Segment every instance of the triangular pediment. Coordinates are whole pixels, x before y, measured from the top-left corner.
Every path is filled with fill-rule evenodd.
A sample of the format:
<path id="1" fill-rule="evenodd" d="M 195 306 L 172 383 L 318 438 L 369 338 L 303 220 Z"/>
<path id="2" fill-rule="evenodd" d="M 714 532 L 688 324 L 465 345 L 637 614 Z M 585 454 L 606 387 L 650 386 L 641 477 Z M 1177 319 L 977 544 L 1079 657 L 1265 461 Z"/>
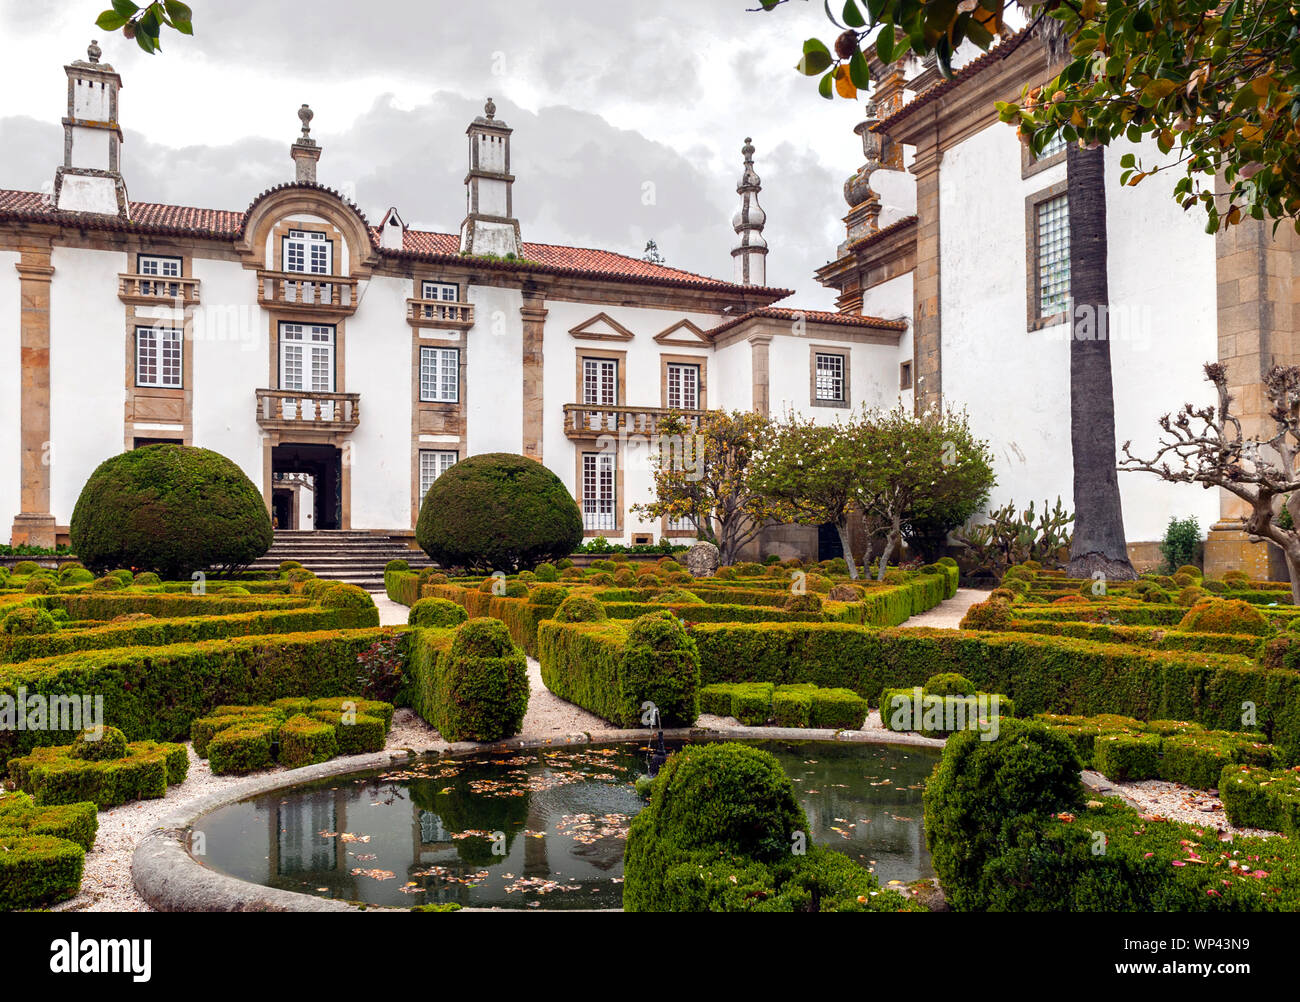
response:
<path id="1" fill-rule="evenodd" d="M 634 334 L 607 314 L 601 312 L 572 328 L 569 332 L 573 338 L 581 340 L 614 341 L 628 341 L 634 339 Z"/>
<path id="2" fill-rule="evenodd" d="M 710 342 L 702 329 L 688 319 L 683 319 L 653 337 L 658 344 L 688 347 L 696 347 L 709 346 Z"/>

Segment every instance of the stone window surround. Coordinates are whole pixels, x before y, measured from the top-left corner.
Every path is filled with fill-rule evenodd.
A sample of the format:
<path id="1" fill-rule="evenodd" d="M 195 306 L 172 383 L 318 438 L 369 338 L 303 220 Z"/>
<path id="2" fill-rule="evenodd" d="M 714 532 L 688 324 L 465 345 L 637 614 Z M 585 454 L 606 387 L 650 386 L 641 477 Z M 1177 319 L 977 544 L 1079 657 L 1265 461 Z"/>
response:
<path id="1" fill-rule="evenodd" d="M 839 346 L 812 344 L 810 348 L 810 407 L 850 408 L 852 399 L 850 375 L 851 363 L 851 354 L 847 347 Z M 818 399 L 816 383 L 818 355 L 837 355 L 843 359 L 843 399 L 839 400 Z"/>
<path id="2" fill-rule="evenodd" d="M 420 492 L 420 451 L 455 451 L 462 460 L 469 455 L 467 438 L 468 360 L 468 336 L 464 329 L 442 331 L 422 328 L 412 328 L 411 368 L 412 417 L 410 466 L 411 526 L 416 524 L 422 499 Z M 420 372 L 420 347 L 455 348 L 459 354 L 458 402 L 421 401 Z M 424 275 L 413 276 L 412 298 L 420 298 L 424 281 L 444 281 Z"/>
<path id="3" fill-rule="evenodd" d="M 669 409 L 668 396 L 668 368 L 669 364 L 695 366 L 698 371 L 697 394 L 698 398 L 696 409 L 703 410 L 707 409 L 707 357 L 703 355 L 691 355 L 662 353 L 660 357 L 661 390 L 661 407 Z"/>
<path id="4" fill-rule="evenodd" d="M 464 367 L 460 359 L 461 347 L 448 343 L 443 343 L 439 340 L 432 343 L 420 344 L 415 357 L 415 362 L 418 368 L 417 375 L 417 402 L 421 404 L 441 404 L 453 406 L 459 404 L 462 396 L 460 389 L 461 381 L 464 374 Z M 425 397 L 423 383 L 423 353 L 425 349 L 436 349 L 456 352 L 457 377 L 456 382 L 455 399 L 449 400 Z"/>
<path id="5" fill-rule="evenodd" d="M 133 371 L 132 382 L 135 388 L 153 391 L 162 390 L 184 390 L 187 384 L 186 371 L 189 353 L 184 327 L 178 328 L 172 323 L 167 323 L 156 320 L 152 323 L 137 322 L 132 333 L 132 344 L 131 359 Z M 180 382 L 173 384 L 140 382 L 140 332 L 149 330 L 165 331 L 178 334 L 181 356 L 181 367 Z M 158 347 L 157 369 L 161 380 L 162 356 L 162 346 L 160 340 Z"/>
<path id="6" fill-rule="evenodd" d="M 899 387 L 900 391 L 905 391 L 913 389 L 913 364 L 911 360 L 900 362 L 900 380 Z"/>
<path id="7" fill-rule="evenodd" d="M 576 388 L 575 403 L 584 404 L 584 361 L 588 359 L 614 360 L 616 364 L 616 402 L 614 406 L 624 406 L 627 402 L 626 382 L 627 378 L 627 352 L 604 349 L 591 349 L 583 347 L 575 351 Z M 593 409 L 599 409 L 600 405 L 593 405 Z"/>
<path id="8" fill-rule="evenodd" d="M 342 234 L 334 227 L 328 223 L 297 221 L 291 218 L 283 218 L 273 227 L 271 235 L 271 245 L 272 265 L 270 270 L 281 272 L 285 271 L 284 244 L 291 231 L 315 232 L 325 234 L 327 242 L 331 245 L 330 258 L 331 270 L 330 275 L 342 275 L 341 267 L 340 246 L 342 242 Z M 313 273 L 302 273 L 307 276 Z"/>
<path id="9" fill-rule="evenodd" d="M 166 436 L 184 445 L 193 445 L 193 305 L 185 307 L 181 316 L 161 321 L 157 314 L 159 307 L 125 305 L 124 338 L 125 373 L 124 378 L 125 393 L 123 439 L 124 449 L 131 450 L 138 436 L 136 425 L 176 425 L 177 429 Z M 181 386 L 137 386 L 136 329 L 149 326 L 163 326 L 181 330 Z M 180 278 L 193 278 L 193 256 L 189 249 L 166 243 L 154 243 L 132 240 L 124 249 L 128 273 L 133 272 L 142 256 L 180 259 Z M 159 432 L 150 430 L 144 437 L 159 437 Z"/>
<path id="10" fill-rule="evenodd" d="M 574 450 L 575 458 L 575 484 L 574 497 L 584 522 L 583 534 L 584 538 L 595 537 L 620 538 L 624 535 L 625 515 L 623 504 L 625 497 L 624 472 L 624 457 L 621 444 L 616 444 L 611 440 L 615 437 L 610 435 L 610 445 L 604 448 L 578 448 Z M 614 510 L 615 528 L 600 530 L 585 528 L 585 514 L 583 514 L 584 456 L 602 453 L 613 453 L 615 477 Z"/>
<path id="11" fill-rule="evenodd" d="M 1021 154 L 1021 175 L 1023 180 L 1064 162 L 1068 151 L 1064 147 L 1056 153 L 1044 158 L 1038 158 L 1033 155 L 1028 145 L 1022 142 L 1020 146 Z"/>
<path id="12" fill-rule="evenodd" d="M 1068 181 L 1062 180 L 1054 184 L 1034 192 L 1025 197 L 1025 230 L 1026 238 L 1025 253 L 1026 309 L 1027 331 L 1033 332 L 1065 322 L 1067 315 L 1063 312 L 1045 317 L 1039 315 L 1038 252 L 1038 236 L 1037 213 L 1039 205 L 1067 193 Z"/>

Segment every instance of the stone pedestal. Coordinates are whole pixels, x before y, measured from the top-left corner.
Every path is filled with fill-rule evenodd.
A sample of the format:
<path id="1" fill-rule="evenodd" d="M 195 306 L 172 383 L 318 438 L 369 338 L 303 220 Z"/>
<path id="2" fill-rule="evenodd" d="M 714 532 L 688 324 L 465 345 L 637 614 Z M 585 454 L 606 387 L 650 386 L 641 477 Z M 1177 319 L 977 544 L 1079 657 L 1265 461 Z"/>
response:
<path id="1" fill-rule="evenodd" d="M 1221 579 L 1228 570 L 1241 570 L 1255 580 L 1270 580 L 1270 550 L 1274 548 L 1263 540 L 1254 539 L 1245 532 L 1241 521 L 1225 518 L 1210 528 L 1204 547 L 1204 573 L 1207 578 Z"/>
<path id="2" fill-rule="evenodd" d="M 24 545 L 48 548 L 53 548 L 56 544 L 56 518 L 51 514 L 18 514 L 15 518 L 11 532 L 11 545 L 16 546 Z"/>

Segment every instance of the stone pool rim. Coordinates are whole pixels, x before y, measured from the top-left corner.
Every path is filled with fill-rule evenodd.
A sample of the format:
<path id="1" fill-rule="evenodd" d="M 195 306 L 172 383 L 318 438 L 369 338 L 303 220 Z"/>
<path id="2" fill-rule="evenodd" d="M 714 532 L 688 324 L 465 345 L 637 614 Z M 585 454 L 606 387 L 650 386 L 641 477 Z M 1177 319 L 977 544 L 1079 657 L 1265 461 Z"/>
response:
<path id="1" fill-rule="evenodd" d="M 149 906 L 160 912 L 408 912 L 408 908 L 358 904 L 268 887 L 222 873 L 200 863 L 189 853 L 187 835 L 204 816 L 252 797 L 300 786 L 311 782 L 362 773 L 420 759 L 453 759 L 520 749 L 581 747 L 587 745 L 645 741 L 649 732 L 640 728 L 605 730 L 551 737 L 519 736 L 495 742 L 456 742 L 440 750 L 387 750 L 249 778 L 221 791 L 204 795 L 164 818 L 142 838 L 132 855 L 131 874 L 134 887 Z M 736 726 L 726 727 L 664 729 L 667 740 L 832 741 L 853 744 L 942 748 L 945 741 L 903 732 Z M 468 912 L 508 910 L 464 908 Z"/>

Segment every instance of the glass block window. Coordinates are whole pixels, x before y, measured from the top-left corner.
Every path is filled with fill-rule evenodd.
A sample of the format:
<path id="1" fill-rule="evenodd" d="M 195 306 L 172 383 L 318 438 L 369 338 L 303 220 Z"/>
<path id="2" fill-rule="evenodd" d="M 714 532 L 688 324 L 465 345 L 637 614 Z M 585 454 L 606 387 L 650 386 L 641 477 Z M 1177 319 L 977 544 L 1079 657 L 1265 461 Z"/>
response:
<path id="1" fill-rule="evenodd" d="M 689 364 L 667 363 L 666 370 L 667 390 L 666 395 L 668 408 L 679 410 L 694 410 L 699 408 L 699 384 L 700 366 Z"/>
<path id="2" fill-rule="evenodd" d="M 426 300 L 436 300 L 446 302 L 457 302 L 459 298 L 459 288 L 457 284 L 431 281 L 422 281 L 422 298 Z"/>
<path id="3" fill-rule="evenodd" d="M 820 401 L 840 403 L 845 402 L 845 355 L 818 352 L 815 356 L 815 400 Z"/>
<path id="4" fill-rule="evenodd" d="M 284 242 L 284 270 L 288 272 L 298 272 L 312 274 L 332 274 L 332 245 L 323 233 L 311 231 L 290 230 Z"/>
<path id="5" fill-rule="evenodd" d="M 1049 318 L 1065 312 L 1070 289 L 1070 241 L 1068 197 L 1063 194 L 1040 203 L 1036 209 L 1036 231 L 1037 235 L 1036 258 L 1038 318 Z"/>
<path id="6" fill-rule="evenodd" d="M 419 477 L 421 502 L 436 479 L 458 461 L 458 451 L 430 450 L 420 450 L 419 455 Z"/>
<path id="7" fill-rule="evenodd" d="M 1066 150 L 1066 142 L 1062 136 L 1058 133 L 1053 139 L 1051 139 L 1041 152 L 1037 155 L 1036 159 L 1041 161 L 1046 160 Z"/>
<path id="8" fill-rule="evenodd" d="M 458 401 L 459 375 L 459 349 L 422 346 L 420 350 L 420 397 L 421 401 L 454 403 Z"/>
<path id="9" fill-rule="evenodd" d="M 617 526 L 616 503 L 615 457 L 609 453 L 584 453 L 582 457 L 582 503 L 584 528 L 589 531 L 615 530 Z"/>
<path id="10" fill-rule="evenodd" d="M 182 362 L 183 342 L 182 331 L 159 327 L 136 327 L 136 386 L 182 388 Z"/>

